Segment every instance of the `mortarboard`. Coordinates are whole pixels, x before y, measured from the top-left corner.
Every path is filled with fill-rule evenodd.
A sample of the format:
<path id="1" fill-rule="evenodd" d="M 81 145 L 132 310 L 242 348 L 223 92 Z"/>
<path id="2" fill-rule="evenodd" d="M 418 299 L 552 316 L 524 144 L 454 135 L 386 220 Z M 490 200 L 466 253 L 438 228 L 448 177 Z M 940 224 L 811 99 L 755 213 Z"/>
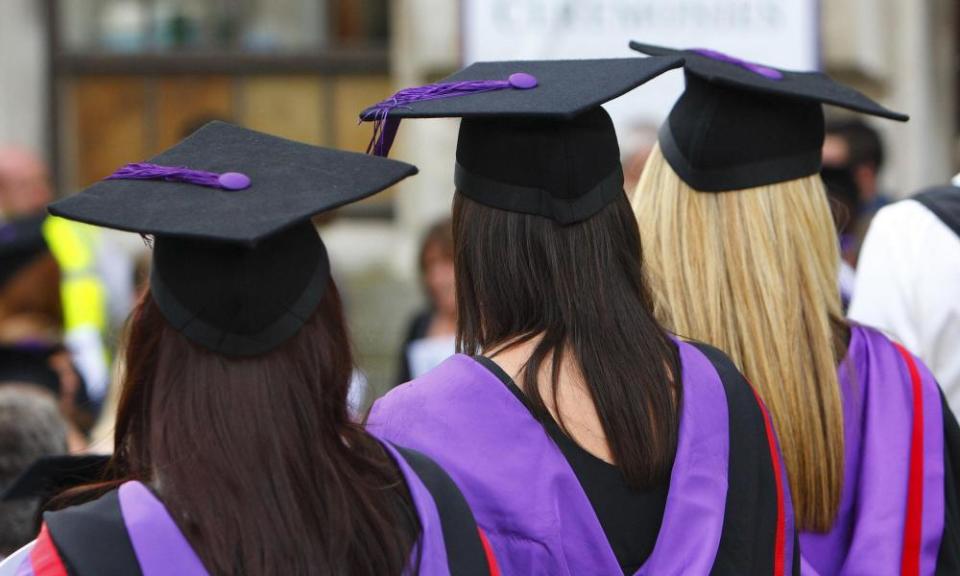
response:
<path id="1" fill-rule="evenodd" d="M 325 248 L 310 220 L 312 216 L 373 195 L 418 171 L 413 165 L 372 156 L 307 145 L 220 122 L 211 122 L 177 145 L 144 163 L 130 164 L 78 194 L 49 205 L 50 213 L 66 218 L 155 237 L 150 292 L 167 321 L 190 340 L 216 352 L 230 356 L 251 356 L 270 351 L 295 334 L 318 305 L 330 275 Z"/>
<path id="2" fill-rule="evenodd" d="M 658 56 L 671 55 L 684 57 L 685 89 L 660 129 L 659 142 L 664 157 L 681 179 L 698 191 L 717 192 L 750 188 L 809 176 L 820 172 L 824 125 L 822 104 L 828 104 L 875 116 L 906 122 L 907 116 L 887 109 L 856 90 L 835 81 L 823 73 L 788 71 L 746 61 L 715 51 L 703 49 L 680 50 L 632 42 L 629 47 L 645 54 Z"/>
<path id="3" fill-rule="evenodd" d="M 370 149 L 386 156 L 401 118 L 462 117 L 456 154 L 455 181 L 457 190 L 475 201 L 501 210 L 544 216 L 564 225 L 591 217 L 623 192 L 623 178 L 614 125 L 601 105 L 682 64 L 682 57 L 666 57 L 586 60 L 481 62 L 472 65 L 433 85 L 405 89 L 360 113 L 361 120 L 376 122 Z"/>
<path id="4" fill-rule="evenodd" d="M 43 225 L 46 215 L 41 214 L 36 216 L 13 220 L 0 225 L 0 286 L 4 285 L 10 280 L 21 270 L 43 254 L 49 253 L 49 249 L 43 234 Z"/>
<path id="5" fill-rule="evenodd" d="M 18 343 L 0 344 L 0 384 L 10 383 L 35 385 L 47 389 L 57 397 L 61 396 L 61 376 L 51 365 L 51 358 L 54 354 L 65 352 L 63 345 L 41 342 L 20 342 Z M 75 404 L 84 405 L 89 402 L 85 386 L 82 382 L 82 375 L 78 373 L 77 377 L 81 379 L 81 383 L 76 391 Z"/>
<path id="6" fill-rule="evenodd" d="M 5 502 L 24 499 L 39 498 L 45 502 L 60 492 L 74 487 L 103 480 L 110 457 L 105 455 L 57 455 L 39 458 L 17 477 L 0 495 L 0 501 Z"/>

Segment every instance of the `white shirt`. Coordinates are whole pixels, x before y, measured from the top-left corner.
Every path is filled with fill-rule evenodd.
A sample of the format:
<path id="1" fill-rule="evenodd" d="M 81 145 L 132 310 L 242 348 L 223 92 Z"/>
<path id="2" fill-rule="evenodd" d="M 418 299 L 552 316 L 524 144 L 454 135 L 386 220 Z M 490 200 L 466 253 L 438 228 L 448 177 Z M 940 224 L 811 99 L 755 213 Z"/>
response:
<path id="1" fill-rule="evenodd" d="M 858 262 L 856 286 L 849 310 L 849 318 L 883 330 L 923 360 L 938 380 L 954 413 L 960 415 L 960 238 L 933 213 L 915 200 L 905 200 L 882 208 L 874 217 L 863 244 Z"/>

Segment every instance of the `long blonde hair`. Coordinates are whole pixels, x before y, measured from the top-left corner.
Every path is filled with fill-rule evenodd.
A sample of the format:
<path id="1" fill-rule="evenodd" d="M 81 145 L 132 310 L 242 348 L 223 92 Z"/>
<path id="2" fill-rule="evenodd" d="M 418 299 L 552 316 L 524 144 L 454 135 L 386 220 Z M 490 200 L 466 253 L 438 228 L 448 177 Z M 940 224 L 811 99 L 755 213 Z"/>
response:
<path id="1" fill-rule="evenodd" d="M 677 334 L 714 344 L 728 353 L 761 395 L 775 422 L 793 494 L 798 528 L 822 532 L 830 529 L 839 507 L 843 478 L 844 454 L 843 408 L 837 373 L 846 335 L 837 283 L 838 241 L 821 179 L 815 175 L 772 185 L 721 193 L 699 193 L 684 183 L 667 163 L 657 145 L 650 156 L 631 201 L 638 220 L 658 319 Z"/>

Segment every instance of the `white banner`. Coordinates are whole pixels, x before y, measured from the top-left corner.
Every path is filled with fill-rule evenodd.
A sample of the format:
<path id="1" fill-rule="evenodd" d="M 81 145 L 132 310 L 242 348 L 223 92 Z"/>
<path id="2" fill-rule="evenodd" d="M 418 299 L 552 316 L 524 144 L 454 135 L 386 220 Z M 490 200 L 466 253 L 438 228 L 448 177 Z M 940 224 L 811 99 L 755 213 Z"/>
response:
<path id="1" fill-rule="evenodd" d="M 809 70 L 819 68 L 819 29 L 817 0 L 462 0 L 463 56 L 466 64 L 486 60 L 632 57 L 640 55 L 627 47 L 629 40 L 678 48 L 711 48 L 746 59 L 788 69 Z M 606 105 L 623 137 L 624 131 L 640 125 L 659 125 L 682 90 L 682 72 L 674 71 Z"/>

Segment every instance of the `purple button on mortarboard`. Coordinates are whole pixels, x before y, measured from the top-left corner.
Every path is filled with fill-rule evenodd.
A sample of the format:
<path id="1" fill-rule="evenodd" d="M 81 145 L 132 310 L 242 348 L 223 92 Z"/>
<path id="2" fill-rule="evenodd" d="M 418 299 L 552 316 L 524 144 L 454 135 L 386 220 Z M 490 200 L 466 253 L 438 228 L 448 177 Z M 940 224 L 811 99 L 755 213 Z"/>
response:
<path id="1" fill-rule="evenodd" d="M 250 186 L 251 180 L 247 175 L 237 172 L 227 172 L 220 175 L 217 180 L 222 189 L 229 190 L 241 190 Z"/>
<path id="2" fill-rule="evenodd" d="M 536 77 L 530 74 L 521 72 L 511 74 L 508 78 L 508 82 L 513 88 L 520 89 L 528 89 L 536 87 L 538 84 Z"/>

